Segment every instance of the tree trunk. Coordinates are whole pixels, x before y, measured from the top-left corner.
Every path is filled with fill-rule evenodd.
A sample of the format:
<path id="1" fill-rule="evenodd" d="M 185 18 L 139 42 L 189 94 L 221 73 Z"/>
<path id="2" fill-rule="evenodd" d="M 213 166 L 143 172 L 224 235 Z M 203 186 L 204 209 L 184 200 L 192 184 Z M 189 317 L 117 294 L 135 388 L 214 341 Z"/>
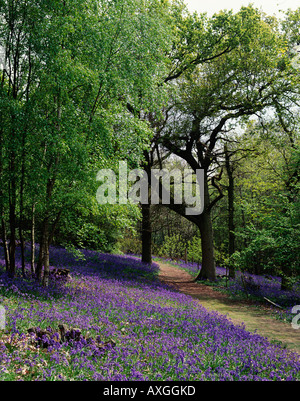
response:
<path id="1" fill-rule="evenodd" d="M 204 211 L 199 218 L 198 226 L 200 231 L 201 237 L 202 262 L 202 266 L 196 280 L 207 280 L 216 281 L 216 270 L 214 249 L 213 234 L 213 230 L 211 216 L 210 211 Z"/>
<path id="2" fill-rule="evenodd" d="M 34 274 L 35 274 L 35 204 L 33 204 L 32 207 L 32 213 L 31 232 L 31 273 Z"/>
<path id="3" fill-rule="evenodd" d="M 2 173 L 3 169 L 2 164 L 2 134 L 0 131 L 0 179 L 1 177 L 0 186 L 0 191 L 1 211 L 1 219 L 2 237 L 3 245 L 5 260 L 6 271 L 8 274 L 10 270 L 9 253 L 9 249 L 7 243 L 7 235 L 5 222 L 4 217 L 4 210 L 3 203 L 4 203 L 3 199 L 4 199 L 3 195 L 4 193 L 3 188 Z"/>
<path id="4" fill-rule="evenodd" d="M 36 268 L 36 279 L 37 281 L 41 281 L 42 276 L 42 272 L 44 259 L 44 251 L 45 245 L 44 247 L 45 242 L 44 227 L 44 222 L 42 225 L 40 237 L 39 252 L 38 260 Z"/>
<path id="5" fill-rule="evenodd" d="M 0 120 L 0 191 L 1 213 L 1 219 L 2 237 L 5 260 L 6 270 L 7 274 L 10 270 L 9 257 L 9 252 L 7 244 L 7 238 L 6 227 L 4 217 L 4 188 L 3 181 L 4 183 L 3 174 L 3 122 L 4 121 Z"/>
<path id="6" fill-rule="evenodd" d="M 23 278 L 25 278 L 26 274 L 25 273 L 25 243 L 23 235 L 22 229 L 23 228 L 19 227 L 20 244 L 21 252 L 21 269 Z"/>
<path id="7" fill-rule="evenodd" d="M 44 251 L 44 261 L 43 259 L 44 269 L 43 279 L 42 283 L 44 287 L 47 287 L 49 282 L 49 272 L 50 274 L 49 267 L 50 269 L 49 260 L 49 223 L 48 218 L 45 223 L 44 232 L 45 236 Z"/>
<path id="8" fill-rule="evenodd" d="M 38 261 L 36 269 L 36 277 L 37 281 L 41 281 L 44 286 L 48 286 L 49 268 L 49 218 L 50 217 L 46 216 L 43 221 L 42 224 L 41 235 L 39 255 Z M 44 273 L 43 270 L 43 266 L 44 268 Z"/>
<path id="9" fill-rule="evenodd" d="M 228 242 L 229 240 L 228 246 L 228 250 L 229 258 L 235 251 L 235 236 L 234 229 L 235 231 L 234 220 L 234 185 L 233 168 L 230 164 L 230 156 L 228 152 L 227 147 L 225 147 L 225 162 L 226 170 L 229 182 L 227 187 L 228 195 Z M 230 263 L 229 270 L 229 278 L 235 278 L 235 271 L 234 266 Z"/>
<path id="10" fill-rule="evenodd" d="M 24 197 L 25 175 L 25 156 L 26 158 L 25 151 L 25 132 L 23 129 L 22 138 L 22 153 L 21 157 L 22 163 L 21 172 L 20 193 L 20 209 L 19 230 L 19 236 L 21 248 L 21 262 L 22 274 L 24 278 L 25 276 L 25 243 L 23 233 L 23 225 L 24 203 Z"/>
<path id="11" fill-rule="evenodd" d="M 2 238 L 4 251 L 6 268 L 6 272 L 9 273 L 10 269 L 10 268 L 9 249 L 7 244 L 7 240 L 6 227 L 5 222 L 3 216 L 2 217 Z"/>
<path id="12" fill-rule="evenodd" d="M 25 277 L 25 243 L 23 235 L 23 207 L 22 203 L 23 203 L 21 200 L 20 210 L 20 214 L 19 231 L 19 235 L 21 251 L 21 264 L 22 276 Z"/>
<path id="13" fill-rule="evenodd" d="M 150 264 L 151 262 L 152 264 L 152 236 L 151 221 L 150 208 L 150 204 L 143 204 L 142 207 L 142 262 Z"/>
<path id="14" fill-rule="evenodd" d="M 50 244 L 49 225 L 50 216 L 49 215 L 49 210 L 45 210 L 45 216 L 43 220 L 41 232 L 41 240 L 39 256 L 36 272 L 37 280 L 40 281 L 42 277 L 42 269 L 44 265 L 44 271 L 43 278 L 42 282 L 44 286 L 48 286 L 49 276 L 49 248 Z M 47 183 L 46 198 L 50 202 L 55 181 L 54 179 L 49 179 Z"/>
<path id="15" fill-rule="evenodd" d="M 10 133 L 11 137 L 11 149 L 9 153 L 9 187 L 8 185 L 9 193 L 9 216 L 10 234 L 9 255 L 10 263 L 9 276 L 14 279 L 16 269 L 15 262 L 16 240 L 16 197 L 17 197 L 16 193 L 17 181 L 16 177 L 17 173 L 16 168 L 16 152 L 14 148 L 14 143 L 16 140 L 16 134 L 14 128 L 16 118 L 14 112 L 12 112 L 11 117 L 12 128 Z M 15 95 L 14 97 L 15 101 L 16 99 Z"/>
<path id="16" fill-rule="evenodd" d="M 9 255 L 10 264 L 9 269 L 9 276 L 14 279 L 16 269 L 15 262 L 16 240 L 16 199 L 15 195 L 16 195 L 14 182 L 15 184 L 15 180 L 13 177 L 11 181 L 12 181 L 11 190 L 12 194 L 10 199 L 9 212 L 10 234 Z"/>
<path id="17" fill-rule="evenodd" d="M 283 291 L 287 291 L 292 290 L 293 285 L 290 279 L 291 275 L 291 268 L 289 265 L 283 264 L 285 265 L 281 266 L 282 272 L 280 275 L 281 281 L 281 290 Z"/>
<path id="18" fill-rule="evenodd" d="M 210 203 L 210 197 L 209 193 L 207 171 L 205 171 L 204 176 L 204 210 L 202 214 L 198 218 L 196 223 L 200 231 L 201 237 L 202 263 L 201 269 L 196 279 L 197 280 L 207 280 L 216 281 L 216 267 L 215 263 L 214 242 L 213 229 L 211 216 Z"/>
<path id="19" fill-rule="evenodd" d="M 151 221 L 150 198 L 150 191 L 148 191 L 148 204 L 141 204 L 142 212 L 142 262 L 149 264 L 153 263 L 152 262 L 152 230 Z M 146 151 L 144 151 L 145 162 L 141 165 L 148 175 L 149 185 L 151 184 L 151 169 L 152 163 L 150 154 Z"/>

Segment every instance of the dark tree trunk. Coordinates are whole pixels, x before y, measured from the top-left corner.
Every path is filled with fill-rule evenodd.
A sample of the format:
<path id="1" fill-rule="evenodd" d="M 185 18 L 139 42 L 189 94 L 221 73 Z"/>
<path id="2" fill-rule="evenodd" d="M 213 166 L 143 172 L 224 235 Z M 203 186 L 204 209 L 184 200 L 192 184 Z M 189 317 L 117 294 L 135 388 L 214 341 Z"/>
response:
<path id="1" fill-rule="evenodd" d="M 6 227 L 5 222 L 3 216 L 2 219 L 2 238 L 4 251 L 6 268 L 6 272 L 9 273 L 10 269 L 9 249 L 8 247 L 7 240 Z"/>
<path id="2" fill-rule="evenodd" d="M 19 231 L 19 235 L 21 251 L 21 264 L 22 276 L 25 277 L 25 243 L 23 235 L 23 201 L 21 201 L 20 210 L 20 214 Z"/>
<path id="3" fill-rule="evenodd" d="M 14 125 L 16 124 L 16 117 L 14 112 L 12 112 L 11 117 L 11 122 L 12 126 L 10 134 L 11 136 L 11 149 L 9 153 L 9 191 L 9 219 L 10 233 L 9 256 L 10 264 L 9 275 L 12 279 L 15 275 L 16 269 L 15 261 L 16 243 L 16 200 L 17 196 L 16 192 L 17 188 L 17 182 L 16 175 L 17 177 L 16 160 L 17 155 L 14 146 L 13 146 L 16 140 L 16 133 L 14 129 Z M 16 100 L 15 86 L 13 86 L 13 98 Z"/>
<path id="4" fill-rule="evenodd" d="M 10 193 L 9 210 L 10 235 L 9 254 L 10 264 L 9 275 L 12 279 L 15 275 L 15 271 L 16 269 L 15 262 L 16 240 L 16 184 L 14 174 L 15 173 L 14 168 L 14 155 L 13 160 L 10 166 L 10 172 L 12 173 Z"/>
<path id="5" fill-rule="evenodd" d="M 44 245 L 45 241 L 44 228 L 44 222 L 42 225 L 40 237 L 39 252 L 39 254 L 36 269 L 36 277 L 37 281 L 41 281 L 42 275 L 43 266 L 44 258 Z"/>
<path id="6" fill-rule="evenodd" d="M 291 272 L 292 274 L 290 265 L 283 265 L 282 267 L 281 265 L 282 273 L 280 276 L 281 280 L 281 290 L 286 291 L 287 291 L 291 290 L 293 286 L 291 280 L 290 281 L 291 274 Z"/>
<path id="7" fill-rule="evenodd" d="M 26 276 L 25 271 L 25 243 L 23 235 L 23 232 L 21 227 L 19 227 L 20 244 L 21 252 L 21 266 L 22 276 L 24 277 Z"/>
<path id="8" fill-rule="evenodd" d="M 47 218 L 44 225 L 44 236 L 45 240 L 44 245 L 44 252 L 43 256 L 44 256 L 43 260 L 44 270 L 42 283 L 44 287 L 47 287 L 49 282 L 49 236 L 49 219 Z"/>
<path id="9" fill-rule="evenodd" d="M 1 212 L 1 220 L 2 236 L 3 246 L 5 258 L 6 271 L 8 274 L 10 270 L 9 255 L 9 251 L 7 243 L 7 235 L 5 222 L 4 217 L 4 205 L 3 207 L 4 201 L 4 188 L 3 182 L 4 180 L 2 176 L 3 172 L 3 164 L 2 166 L 3 154 L 2 150 L 3 148 L 3 134 L 1 129 L 0 136 L 0 190 Z"/>
<path id="10" fill-rule="evenodd" d="M 41 235 L 39 255 L 36 270 L 36 277 L 37 281 L 41 281 L 44 286 L 48 286 L 49 270 L 49 219 L 47 215 L 43 220 L 42 224 Z M 44 272 L 43 270 L 44 267 Z"/>
<path id="11" fill-rule="evenodd" d="M 22 153 L 21 157 L 22 161 L 21 173 L 20 194 L 20 212 L 19 231 L 19 235 L 21 250 L 21 264 L 22 274 L 24 278 L 25 276 L 25 243 L 23 233 L 23 224 L 24 202 L 24 196 L 25 174 L 25 156 L 26 158 L 25 149 L 25 133 L 23 129 L 22 138 Z"/>
<path id="12" fill-rule="evenodd" d="M 213 232 L 212 222 L 211 217 L 210 211 L 204 211 L 199 217 L 199 221 L 198 226 L 200 231 L 201 237 L 202 262 L 202 266 L 197 278 L 197 280 L 208 280 L 215 281 L 216 277 L 216 270 L 214 249 Z"/>
<path id="13" fill-rule="evenodd" d="M 40 246 L 39 257 L 36 270 L 36 277 L 39 282 L 42 278 L 42 271 L 44 266 L 43 280 L 42 281 L 43 286 L 47 286 L 49 279 L 49 250 L 51 239 L 53 235 L 53 229 L 51 235 L 49 233 L 50 214 L 48 210 L 45 211 L 45 216 L 42 223 L 41 236 Z M 49 201 L 51 199 L 53 187 L 54 187 L 55 179 L 49 179 L 47 185 L 46 197 Z M 57 224 L 59 217 L 55 223 Z"/>
<path id="14" fill-rule="evenodd" d="M 142 207 L 142 262 L 147 263 L 152 263 L 152 236 L 151 221 L 150 208 L 150 204 L 143 204 Z"/>
<path id="15" fill-rule="evenodd" d="M 196 279 L 197 280 L 208 280 L 215 281 L 216 277 L 215 252 L 214 254 L 214 239 L 212 221 L 211 217 L 210 198 L 208 184 L 208 178 L 206 170 L 204 176 L 204 210 L 202 214 L 198 216 L 196 223 L 200 231 L 201 239 L 202 260 L 202 264 L 201 269 Z"/>
<path id="16" fill-rule="evenodd" d="M 32 212 L 31 231 L 31 273 L 34 274 L 35 274 L 35 204 L 33 204 L 32 207 Z"/>
<path id="17" fill-rule="evenodd" d="M 150 191 L 148 191 L 148 204 L 141 204 L 142 212 L 142 262 L 149 264 L 153 263 L 152 262 L 152 228 L 151 221 L 150 198 Z M 144 151 L 145 162 L 142 165 L 143 169 L 147 172 L 149 185 L 151 184 L 151 166 L 153 165 L 153 161 L 151 155 L 146 151 Z"/>
<path id="18" fill-rule="evenodd" d="M 230 156 L 228 152 L 227 147 L 225 147 L 225 162 L 226 170 L 228 178 L 228 185 L 227 189 L 228 193 L 228 242 L 229 240 L 228 246 L 228 250 L 229 258 L 235 251 L 235 235 L 234 230 L 235 232 L 234 217 L 234 184 L 233 169 L 230 163 Z M 235 278 L 235 272 L 234 267 L 230 263 L 229 270 L 229 278 Z"/>

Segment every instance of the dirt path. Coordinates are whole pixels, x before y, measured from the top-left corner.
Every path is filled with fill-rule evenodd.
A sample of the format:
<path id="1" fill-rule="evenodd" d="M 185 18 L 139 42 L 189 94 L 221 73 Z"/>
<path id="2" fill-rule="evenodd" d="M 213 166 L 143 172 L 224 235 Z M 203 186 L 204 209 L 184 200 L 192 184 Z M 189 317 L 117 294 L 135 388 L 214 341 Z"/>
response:
<path id="1" fill-rule="evenodd" d="M 190 274 L 178 268 L 157 261 L 160 267 L 160 271 L 159 276 L 162 281 L 172 285 L 179 291 L 198 299 L 201 304 L 207 309 L 214 310 L 229 317 L 233 323 L 239 324 L 244 323 L 247 330 L 252 331 L 257 330 L 257 333 L 274 341 L 279 341 L 288 348 L 300 354 L 300 329 L 296 330 L 292 328 L 291 324 L 282 322 L 277 320 L 271 316 L 271 311 L 267 308 L 259 308 L 246 302 L 243 303 L 231 300 L 228 296 L 202 284 L 193 282 Z"/>

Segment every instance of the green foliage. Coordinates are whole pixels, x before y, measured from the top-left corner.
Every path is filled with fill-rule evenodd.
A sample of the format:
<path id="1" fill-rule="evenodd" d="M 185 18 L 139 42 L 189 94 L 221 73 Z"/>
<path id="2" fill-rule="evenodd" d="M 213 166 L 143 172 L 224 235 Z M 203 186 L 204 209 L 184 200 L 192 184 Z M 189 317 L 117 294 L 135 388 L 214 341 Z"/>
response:
<path id="1" fill-rule="evenodd" d="M 118 161 L 126 159 L 131 164 L 138 166 L 152 134 L 148 124 L 136 112 L 133 116 L 129 109 L 151 112 L 161 107 L 165 100 L 164 91 L 158 84 L 163 79 L 166 56 L 170 49 L 169 3 L 155 0 L 88 1 L 84 0 L 66 1 L 22 1 L 5 0 L 0 3 L 0 47 L 4 54 L 0 72 L 0 211 L 4 220 L 9 220 L 8 236 L 14 243 L 18 235 L 30 232 L 31 211 L 34 204 L 37 235 L 49 244 L 55 231 L 63 243 L 69 242 L 68 237 L 77 245 L 112 251 L 124 228 L 133 224 L 128 220 L 138 218 L 130 206 L 127 211 L 123 207 L 108 209 L 95 207 L 96 187 L 96 175 L 100 168 L 115 168 Z M 19 219 L 20 225 L 17 235 L 17 223 Z M 82 207 L 90 212 L 82 212 Z"/>
<path id="2" fill-rule="evenodd" d="M 185 256 L 186 244 L 182 239 L 180 234 L 174 234 L 174 235 L 166 237 L 164 242 L 160 250 L 160 255 L 158 256 L 162 256 L 173 259 L 183 259 Z"/>
<path id="3" fill-rule="evenodd" d="M 292 277 L 300 276 L 299 264 L 300 258 L 300 249 L 299 245 L 300 233 L 300 225 L 288 225 L 284 226 L 282 219 L 276 222 L 269 230 L 249 230 L 247 238 L 251 241 L 249 245 L 241 251 L 234 254 L 231 259 L 237 269 L 250 272 L 256 274 L 264 274 Z"/>
<path id="4" fill-rule="evenodd" d="M 137 235 L 131 235 L 130 236 L 128 232 L 126 232 L 124 237 L 118 240 L 118 246 L 121 252 L 125 254 L 130 254 L 141 255 L 142 251 L 142 243 L 140 239 L 139 239 Z"/>
<path id="5" fill-rule="evenodd" d="M 127 233 L 135 233 L 135 223 L 139 216 L 138 208 L 134 205 L 101 205 L 95 204 L 94 209 L 90 209 L 88 202 L 86 207 L 77 207 L 72 211 L 68 211 L 62 216 L 61 223 L 54 238 L 55 243 L 82 249 L 92 249 L 100 251 L 113 253 L 119 251 L 122 243 L 122 239 Z"/>
<path id="6" fill-rule="evenodd" d="M 173 259 L 183 259 L 187 258 L 188 261 L 201 262 L 201 255 L 202 257 L 201 248 L 201 240 L 199 237 L 195 236 L 191 239 L 187 241 L 183 239 L 181 234 L 174 234 L 170 236 L 166 236 L 164 241 L 162 245 L 159 249 L 159 256 L 161 256 Z"/>
<path id="7" fill-rule="evenodd" d="M 229 259 L 236 269 L 249 271 L 256 274 L 268 274 L 282 277 L 284 286 L 288 286 L 291 281 L 300 275 L 300 252 L 299 175 L 299 163 L 298 134 L 284 133 L 273 125 L 269 135 L 259 140 L 261 147 L 255 156 L 243 161 L 236 173 L 236 179 L 239 184 L 242 195 L 237 196 L 236 202 L 240 204 L 236 209 L 236 224 L 239 220 L 243 212 L 243 225 L 239 224 L 239 228 L 236 231 L 238 251 Z M 253 136 L 253 140 L 256 144 L 257 137 Z"/>
<path id="8" fill-rule="evenodd" d="M 201 246 L 201 238 L 195 236 L 190 240 L 188 241 L 187 246 L 187 257 L 188 261 L 201 262 L 202 255 Z"/>

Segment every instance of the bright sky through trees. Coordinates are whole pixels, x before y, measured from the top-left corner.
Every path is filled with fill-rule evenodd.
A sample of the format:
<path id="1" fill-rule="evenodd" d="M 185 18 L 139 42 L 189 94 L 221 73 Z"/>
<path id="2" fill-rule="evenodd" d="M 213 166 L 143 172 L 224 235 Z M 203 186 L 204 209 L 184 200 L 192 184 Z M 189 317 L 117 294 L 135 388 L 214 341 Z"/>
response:
<path id="1" fill-rule="evenodd" d="M 294 10 L 299 7 L 299 0 L 257 0 L 253 1 L 241 0 L 227 0 L 224 4 L 224 1 L 220 0 L 212 0 L 208 3 L 204 1 L 200 0 L 185 0 L 185 2 L 188 7 L 190 11 L 207 12 L 208 15 L 211 15 L 221 10 L 226 9 L 233 9 L 234 12 L 237 12 L 241 6 L 246 6 L 250 3 L 254 4 L 254 6 L 260 8 L 268 14 L 280 14 L 280 10 L 285 11 L 290 8 L 290 9 Z"/>

